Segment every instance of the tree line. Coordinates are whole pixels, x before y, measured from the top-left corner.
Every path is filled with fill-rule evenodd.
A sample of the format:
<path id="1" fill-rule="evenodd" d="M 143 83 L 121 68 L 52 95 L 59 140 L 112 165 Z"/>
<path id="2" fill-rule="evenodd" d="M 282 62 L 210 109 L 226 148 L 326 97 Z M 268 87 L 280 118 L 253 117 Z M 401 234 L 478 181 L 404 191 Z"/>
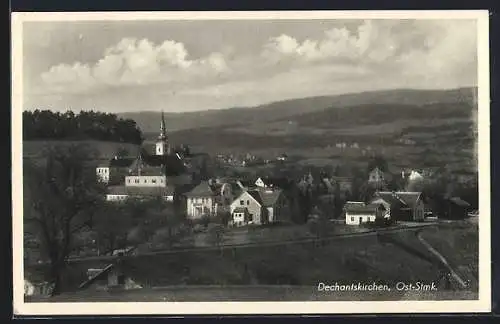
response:
<path id="1" fill-rule="evenodd" d="M 141 144 L 143 140 L 142 133 L 134 120 L 120 118 L 114 114 L 91 111 L 82 111 L 77 114 L 71 111 L 63 113 L 37 109 L 33 111 L 23 111 L 23 140 L 39 140 L 43 139 L 58 140 L 85 140 L 89 139 L 107 141 Z"/>

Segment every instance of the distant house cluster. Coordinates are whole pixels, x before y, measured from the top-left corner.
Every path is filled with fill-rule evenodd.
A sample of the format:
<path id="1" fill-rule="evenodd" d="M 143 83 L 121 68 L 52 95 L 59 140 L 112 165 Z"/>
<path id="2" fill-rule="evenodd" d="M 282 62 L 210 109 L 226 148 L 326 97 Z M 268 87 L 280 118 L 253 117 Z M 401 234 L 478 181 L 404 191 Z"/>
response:
<path id="1" fill-rule="evenodd" d="M 299 179 L 292 180 L 285 178 L 259 177 L 254 181 L 246 181 L 236 178 L 217 178 L 201 180 L 195 177 L 198 171 L 196 157 L 183 147 L 174 149 L 168 140 L 164 117 L 162 112 L 159 136 L 154 146 L 154 152 L 150 153 L 143 149 L 134 157 L 115 157 L 96 168 L 98 179 L 107 185 L 106 200 L 116 202 L 125 201 L 131 198 L 138 199 L 162 199 L 169 202 L 180 202 L 187 218 L 194 221 L 225 214 L 229 215 L 227 225 L 232 226 L 259 225 L 291 221 L 292 206 L 288 190 L 293 187 L 306 196 L 314 197 L 315 208 L 320 207 L 327 216 L 337 215 L 338 203 L 345 202 L 339 213 L 343 210 L 346 225 L 359 225 L 367 223 L 407 221 L 422 221 L 425 216 L 424 196 L 422 192 L 414 189 L 413 185 L 421 182 L 431 174 L 423 170 L 402 170 L 400 177 L 405 186 L 396 191 L 388 190 L 388 183 L 394 176 L 375 166 L 368 174 L 366 182 L 375 192 L 368 201 L 349 201 L 350 194 L 353 190 L 353 178 L 344 176 L 321 174 L 315 178 L 310 172 Z M 219 161 L 243 166 L 247 163 L 262 163 L 262 159 L 249 153 L 239 157 L 220 155 L 216 156 Z M 439 211 L 441 215 L 462 215 L 468 204 L 456 197 L 447 199 L 446 210 Z M 276 157 L 276 161 L 288 161 L 288 155 L 282 154 Z M 349 147 L 358 149 L 357 143 L 351 143 Z"/>
<path id="2" fill-rule="evenodd" d="M 186 204 L 188 219 L 195 220 L 216 215 L 222 213 L 228 213 L 230 217 L 228 224 L 230 226 L 241 226 L 253 224 L 259 225 L 277 222 L 285 222 L 289 221 L 289 217 L 288 202 L 281 188 L 277 186 L 265 179 L 259 178 L 253 183 L 248 183 L 235 179 L 228 179 L 222 178 L 216 180 L 204 181 L 186 194 L 187 199 Z"/>

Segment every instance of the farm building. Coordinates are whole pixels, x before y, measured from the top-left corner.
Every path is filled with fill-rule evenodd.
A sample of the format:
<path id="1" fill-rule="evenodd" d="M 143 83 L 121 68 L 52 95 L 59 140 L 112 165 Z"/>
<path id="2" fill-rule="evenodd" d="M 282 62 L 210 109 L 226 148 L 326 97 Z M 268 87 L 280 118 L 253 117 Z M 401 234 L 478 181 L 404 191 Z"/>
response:
<path id="1" fill-rule="evenodd" d="M 349 201 L 344 205 L 345 217 L 345 223 L 348 225 L 360 225 L 364 223 L 375 223 L 377 219 L 381 220 L 386 217 L 385 212 L 385 208 L 383 204 L 374 203 L 366 204 L 363 202 L 357 202 Z"/>

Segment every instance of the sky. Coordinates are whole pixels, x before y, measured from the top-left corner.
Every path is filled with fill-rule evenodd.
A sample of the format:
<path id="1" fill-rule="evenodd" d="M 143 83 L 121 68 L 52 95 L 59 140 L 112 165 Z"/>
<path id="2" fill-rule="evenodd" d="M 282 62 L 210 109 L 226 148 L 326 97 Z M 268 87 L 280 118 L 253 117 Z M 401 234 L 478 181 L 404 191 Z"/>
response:
<path id="1" fill-rule="evenodd" d="M 379 19 L 361 20 L 332 19 L 328 20 L 296 20 L 124 21 L 23 22 L 23 104 L 25 110 L 50 109 L 57 111 L 93 109 L 113 113 L 139 111 L 183 112 L 212 109 L 253 106 L 288 99 L 400 88 L 427 89 L 447 89 L 477 85 L 477 36 L 476 21 L 460 19 L 424 20 Z"/>

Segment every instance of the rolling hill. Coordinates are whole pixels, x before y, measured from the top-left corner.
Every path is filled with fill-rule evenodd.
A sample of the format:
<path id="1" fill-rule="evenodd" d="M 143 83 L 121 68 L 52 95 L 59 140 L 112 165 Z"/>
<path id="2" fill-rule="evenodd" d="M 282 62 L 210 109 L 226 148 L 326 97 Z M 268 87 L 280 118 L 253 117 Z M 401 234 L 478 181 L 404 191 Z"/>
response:
<path id="1" fill-rule="evenodd" d="M 323 111 L 328 108 L 340 108 L 373 105 L 400 105 L 418 107 L 435 104 L 472 103 L 477 90 L 473 88 L 461 88 L 450 90 L 417 90 L 403 89 L 328 96 L 305 98 L 281 101 L 255 107 L 244 107 L 183 113 L 166 113 L 167 127 L 171 132 L 193 128 L 235 125 L 242 125 L 252 123 L 266 123 L 287 118 L 293 116 Z M 120 113 L 119 117 L 130 118 L 135 120 L 144 133 L 157 133 L 159 125 L 160 112 L 144 111 L 146 112 Z"/>

